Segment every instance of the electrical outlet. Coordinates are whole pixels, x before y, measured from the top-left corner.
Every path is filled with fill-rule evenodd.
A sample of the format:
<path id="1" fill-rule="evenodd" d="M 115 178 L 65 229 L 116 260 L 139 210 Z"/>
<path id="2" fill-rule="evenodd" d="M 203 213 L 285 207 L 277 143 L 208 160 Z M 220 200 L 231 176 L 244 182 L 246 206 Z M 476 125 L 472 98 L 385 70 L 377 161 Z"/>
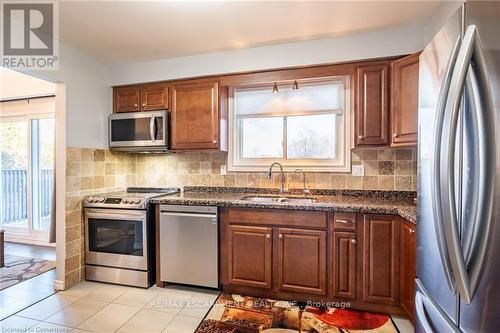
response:
<path id="1" fill-rule="evenodd" d="M 221 165 L 220 168 L 220 175 L 225 175 L 227 174 L 227 170 L 226 165 Z"/>
<path id="2" fill-rule="evenodd" d="M 364 176 L 364 165 L 352 165 L 352 176 Z"/>

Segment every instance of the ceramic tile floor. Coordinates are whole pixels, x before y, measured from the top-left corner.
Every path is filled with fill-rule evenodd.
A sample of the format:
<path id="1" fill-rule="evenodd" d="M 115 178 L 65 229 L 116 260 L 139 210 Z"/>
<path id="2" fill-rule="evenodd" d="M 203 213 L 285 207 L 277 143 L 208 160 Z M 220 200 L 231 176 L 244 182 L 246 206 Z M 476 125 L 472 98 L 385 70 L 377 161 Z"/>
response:
<path id="1" fill-rule="evenodd" d="M 166 288 L 158 288 L 154 286 L 148 289 L 135 288 L 85 281 L 69 289 L 49 296 L 19 312 L 12 314 L 0 322 L 0 332 L 12 331 L 12 329 L 38 332 L 77 333 L 89 332 L 150 333 L 192 333 L 210 309 L 212 304 L 218 296 L 218 292 L 209 290 L 173 286 Z M 392 316 L 401 333 L 413 333 L 413 328 L 410 322 L 402 317 Z M 10 303 L 10 298 L 14 297 L 15 293 L 2 295 L 3 302 Z M 4 296 L 10 296 L 8 301 Z"/>
<path id="2" fill-rule="evenodd" d="M 219 293 L 215 291 L 175 286 L 164 288 L 158 288 L 154 286 L 148 289 L 143 289 L 85 281 L 67 290 L 56 293 L 25 309 L 12 315 L 0 322 L 0 331 L 11 329 L 37 331 L 68 332 L 76 333 L 83 332 L 106 332 L 134 333 L 139 332 L 188 333 L 193 332 L 210 308 Z"/>
<path id="3" fill-rule="evenodd" d="M 17 284 L 0 291 L 0 320 L 9 316 L 55 293 L 53 287 L 56 274 L 56 270 L 54 269 L 30 279 Z"/>

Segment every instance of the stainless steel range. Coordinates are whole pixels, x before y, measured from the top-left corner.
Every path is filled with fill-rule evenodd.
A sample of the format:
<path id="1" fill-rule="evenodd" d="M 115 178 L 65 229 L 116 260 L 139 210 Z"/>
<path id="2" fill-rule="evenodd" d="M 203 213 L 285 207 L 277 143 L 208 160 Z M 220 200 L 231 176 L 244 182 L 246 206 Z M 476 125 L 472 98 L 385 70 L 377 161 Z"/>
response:
<path id="1" fill-rule="evenodd" d="M 126 191 L 117 192 L 100 195 L 93 195 L 85 197 L 83 202 L 85 218 L 86 274 L 86 279 L 90 280 L 143 287 L 147 288 L 154 283 L 155 257 L 155 234 L 154 211 L 149 201 L 152 197 L 169 194 L 173 195 L 180 192 L 180 188 L 127 188 Z"/>

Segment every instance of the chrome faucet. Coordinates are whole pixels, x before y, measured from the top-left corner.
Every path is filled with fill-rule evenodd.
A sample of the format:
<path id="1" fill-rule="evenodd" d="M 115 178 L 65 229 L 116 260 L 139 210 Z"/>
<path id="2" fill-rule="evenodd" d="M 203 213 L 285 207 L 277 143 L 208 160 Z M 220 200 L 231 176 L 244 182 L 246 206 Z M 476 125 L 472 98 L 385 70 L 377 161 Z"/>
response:
<path id="1" fill-rule="evenodd" d="M 292 174 L 292 180 L 293 178 L 297 172 L 301 172 L 303 176 L 303 194 L 306 195 L 310 192 L 308 188 L 306 188 L 306 179 L 305 172 L 301 169 L 295 169 Z"/>
<path id="2" fill-rule="evenodd" d="M 270 179 L 272 178 L 272 170 L 274 166 L 274 165 L 278 165 L 280 169 L 281 176 L 280 193 L 282 194 L 286 192 L 284 185 L 284 174 L 283 167 L 279 162 L 275 162 L 271 164 L 271 165 L 268 172 L 267 178 Z"/>

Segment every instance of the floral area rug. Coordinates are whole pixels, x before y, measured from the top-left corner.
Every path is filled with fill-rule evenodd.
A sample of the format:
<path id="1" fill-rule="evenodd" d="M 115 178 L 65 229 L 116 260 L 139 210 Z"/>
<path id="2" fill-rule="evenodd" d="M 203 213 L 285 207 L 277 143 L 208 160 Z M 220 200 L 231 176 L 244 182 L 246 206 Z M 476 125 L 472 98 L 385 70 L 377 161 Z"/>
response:
<path id="1" fill-rule="evenodd" d="M 346 309 L 333 308 L 301 307 L 292 302 L 280 301 L 235 295 L 230 295 L 222 293 L 197 330 L 196 333 L 298 333 L 345 333 L 349 332 L 392 333 L 398 332 L 391 319 L 388 315 L 365 312 Z"/>
<path id="2" fill-rule="evenodd" d="M 55 268 L 57 262 L 47 260 L 14 256 L 10 255 L 5 255 L 5 266 L 0 269 L 0 290 L 1 290 L 41 274 Z"/>

